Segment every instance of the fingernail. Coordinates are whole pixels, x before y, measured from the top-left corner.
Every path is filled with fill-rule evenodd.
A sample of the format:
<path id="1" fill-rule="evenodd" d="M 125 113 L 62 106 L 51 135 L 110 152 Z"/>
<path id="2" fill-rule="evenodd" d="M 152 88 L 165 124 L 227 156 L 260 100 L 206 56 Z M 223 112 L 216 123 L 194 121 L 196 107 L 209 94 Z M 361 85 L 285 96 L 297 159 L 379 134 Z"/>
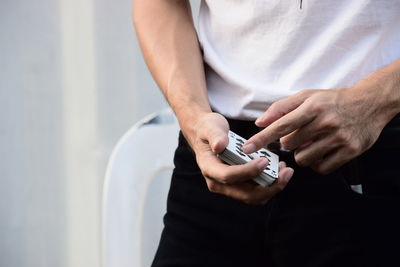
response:
<path id="1" fill-rule="evenodd" d="M 251 144 L 245 144 L 242 148 L 243 152 L 247 154 L 252 153 L 256 151 L 256 146 L 254 144 L 250 143 Z"/>
<path id="2" fill-rule="evenodd" d="M 216 142 L 211 145 L 211 149 L 213 153 L 216 153 L 217 144 L 219 143 Z"/>
<path id="3" fill-rule="evenodd" d="M 283 179 L 289 181 L 292 177 L 294 172 L 295 171 L 291 168 L 290 167 L 286 174 L 283 178 Z"/>
<path id="4" fill-rule="evenodd" d="M 268 164 L 268 160 L 266 158 L 262 158 L 257 162 L 257 166 L 260 170 L 264 170 L 266 168 Z"/>
<path id="5" fill-rule="evenodd" d="M 218 150 L 219 143 L 222 141 L 218 139 L 215 139 L 211 145 L 211 149 L 213 153 L 218 153 L 219 151 L 218 152 L 219 148 Z"/>

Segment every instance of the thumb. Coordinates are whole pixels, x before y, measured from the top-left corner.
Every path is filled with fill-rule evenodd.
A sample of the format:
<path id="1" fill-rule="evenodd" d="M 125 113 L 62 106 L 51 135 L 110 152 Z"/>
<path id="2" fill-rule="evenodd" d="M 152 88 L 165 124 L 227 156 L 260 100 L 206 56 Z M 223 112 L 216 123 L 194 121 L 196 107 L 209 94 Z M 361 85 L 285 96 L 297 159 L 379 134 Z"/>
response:
<path id="1" fill-rule="evenodd" d="M 209 143 L 213 153 L 218 154 L 222 152 L 227 146 L 229 142 L 229 140 L 227 132 L 222 129 L 214 129 L 211 133 L 210 131 Z"/>
<path id="2" fill-rule="evenodd" d="M 259 127 L 266 127 L 275 121 L 294 110 L 304 102 L 309 96 L 315 92 L 315 90 L 303 90 L 303 91 L 275 102 L 259 117 L 256 119 L 255 124 Z"/>

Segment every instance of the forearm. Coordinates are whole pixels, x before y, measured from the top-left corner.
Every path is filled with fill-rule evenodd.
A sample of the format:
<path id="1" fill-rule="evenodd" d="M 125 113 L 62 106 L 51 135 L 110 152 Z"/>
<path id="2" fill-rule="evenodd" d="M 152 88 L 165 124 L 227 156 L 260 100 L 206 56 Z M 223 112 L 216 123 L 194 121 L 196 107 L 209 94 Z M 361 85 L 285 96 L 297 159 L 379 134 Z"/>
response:
<path id="1" fill-rule="evenodd" d="M 195 122 L 203 114 L 211 111 L 208 100 L 202 56 L 193 22 L 189 2 L 182 0 L 135 0 L 133 7 L 133 20 L 138 38 L 142 49 L 145 60 L 155 80 L 172 108 L 177 116 L 181 127 L 186 137 L 191 138 L 195 131 Z"/>
<path id="2" fill-rule="evenodd" d="M 400 113 L 400 58 L 392 63 L 372 73 L 358 83 L 352 88 L 354 93 L 357 95 L 353 96 L 360 101 L 366 101 L 365 99 L 369 98 L 374 101 L 368 101 L 371 103 L 370 112 L 378 118 L 382 124 L 382 127 L 393 118 L 396 114 Z"/>

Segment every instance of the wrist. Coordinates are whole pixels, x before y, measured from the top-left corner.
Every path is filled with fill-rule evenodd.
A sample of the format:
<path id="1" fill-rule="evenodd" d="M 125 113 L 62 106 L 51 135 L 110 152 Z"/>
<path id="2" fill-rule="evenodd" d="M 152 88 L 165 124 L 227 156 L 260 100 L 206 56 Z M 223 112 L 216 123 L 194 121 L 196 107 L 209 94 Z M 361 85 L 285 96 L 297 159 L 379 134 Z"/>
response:
<path id="1" fill-rule="evenodd" d="M 194 148 L 195 141 L 198 134 L 198 130 L 202 127 L 201 125 L 203 122 L 205 117 L 212 113 L 211 108 L 202 106 L 196 106 L 194 103 L 193 105 L 174 107 L 173 108 L 176 115 L 182 132 L 191 147 Z"/>
<path id="2" fill-rule="evenodd" d="M 187 78 L 176 77 L 173 78 L 164 92 L 165 95 L 178 120 L 182 132 L 186 139 L 192 147 L 193 141 L 195 138 L 198 121 L 207 114 L 212 113 L 210 105 L 208 101 L 207 89 L 205 85 L 205 81 L 203 79 L 193 80 L 190 83 Z"/>
<path id="3" fill-rule="evenodd" d="M 379 121 L 376 123 L 381 123 L 383 128 L 393 117 L 400 113 L 400 59 L 391 64 L 382 68 L 366 77 L 350 89 L 355 93 L 354 97 L 357 97 L 360 101 L 364 101 L 370 105 L 368 113 L 373 116 Z"/>

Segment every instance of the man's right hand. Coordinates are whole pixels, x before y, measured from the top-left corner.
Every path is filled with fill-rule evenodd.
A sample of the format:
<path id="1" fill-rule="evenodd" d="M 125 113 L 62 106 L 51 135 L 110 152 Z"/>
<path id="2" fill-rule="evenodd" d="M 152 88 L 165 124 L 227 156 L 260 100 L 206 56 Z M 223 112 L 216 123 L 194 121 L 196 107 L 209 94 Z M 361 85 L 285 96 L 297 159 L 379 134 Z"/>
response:
<path id="1" fill-rule="evenodd" d="M 196 159 L 199 167 L 206 180 L 207 186 L 211 192 L 222 194 L 252 205 L 260 205 L 264 204 L 276 194 L 284 189 L 293 174 L 293 169 L 286 167 L 285 162 L 280 162 L 279 179 L 269 187 L 263 187 L 254 183 L 249 183 L 252 179 L 261 174 L 264 169 L 268 165 L 268 161 L 264 158 L 259 158 L 242 165 L 231 166 L 224 163 L 216 156 L 221 153 L 229 143 L 228 137 L 229 125 L 226 119 L 221 115 L 217 113 L 207 113 L 199 119 L 195 125 L 196 132 L 188 139 L 190 144 L 196 155 Z"/>

